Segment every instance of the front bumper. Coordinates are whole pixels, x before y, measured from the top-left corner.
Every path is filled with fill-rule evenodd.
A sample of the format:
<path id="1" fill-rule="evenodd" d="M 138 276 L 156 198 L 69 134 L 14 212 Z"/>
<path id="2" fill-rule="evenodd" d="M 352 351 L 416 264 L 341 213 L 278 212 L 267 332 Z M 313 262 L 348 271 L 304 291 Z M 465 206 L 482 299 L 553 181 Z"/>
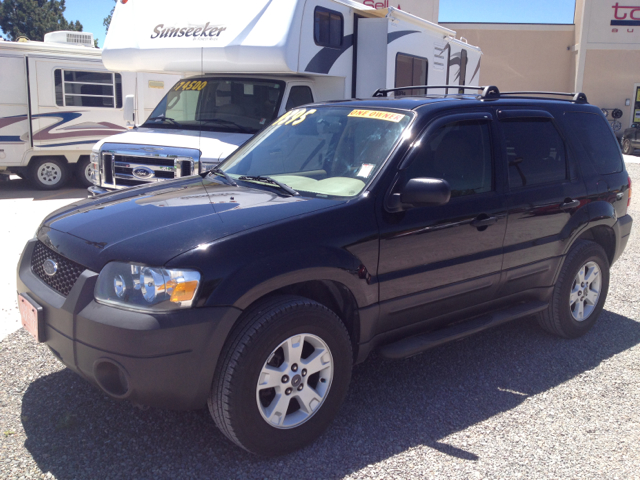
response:
<path id="1" fill-rule="evenodd" d="M 108 189 L 94 185 L 87 188 L 89 198 L 98 196 L 103 194 L 112 192 L 117 190 L 112 189 Z"/>
<path id="2" fill-rule="evenodd" d="M 114 398 L 127 399 L 139 404 L 174 409 L 191 409 L 203 407 L 206 403 L 217 361 L 228 333 L 240 314 L 240 310 L 230 307 L 195 308 L 166 314 L 155 314 L 132 312 L 96 303 L 93 294 L 98 274 L 86 269 L 75 283 L 67 297 L 62 296 L 43 282 L 31 269 L 31 257 L 36 243 L 35 239 L 27 243 L 19 263 L 17 283 L 18 293 L 27 294 L 43 308 L 43 324 L 44 341 L 60 361 Z"/>

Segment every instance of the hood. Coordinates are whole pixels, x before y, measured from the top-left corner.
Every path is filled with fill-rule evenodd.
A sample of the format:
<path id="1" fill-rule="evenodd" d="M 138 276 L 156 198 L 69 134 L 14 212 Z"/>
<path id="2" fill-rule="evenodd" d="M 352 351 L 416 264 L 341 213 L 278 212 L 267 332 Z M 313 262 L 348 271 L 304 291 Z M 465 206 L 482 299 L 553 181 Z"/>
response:
<path id="1" fill-rule="evenodd" d="M 104 143 L 128 144 L 138 146 L 166 146 L 195 149 L 201 151 L 201 161 L 212 161 L 217 162 L 222 160 L 254 135 L 241 133 L 186 130 L 174 130 L 163 128 L 145 128 L 132 130 L 100 140 L 92 149 L 99 150 Z"/>
<path id="2" fill-rule="evenodd" d="M 224 184 L 216 177 L 196 177 L 164 182 L 148 187 L 137 187 L 84 200 L 62 208 L 47 216 L 38 233 L 39 239 L 62 255 L 96 272 L 110 261 L 132 261 L 155 266 L 163 265 L 176 256 L 197 247 L 243 231 L 341 204 L 342 200 L 281 196 L 279 189 L 235 187 Z"/>

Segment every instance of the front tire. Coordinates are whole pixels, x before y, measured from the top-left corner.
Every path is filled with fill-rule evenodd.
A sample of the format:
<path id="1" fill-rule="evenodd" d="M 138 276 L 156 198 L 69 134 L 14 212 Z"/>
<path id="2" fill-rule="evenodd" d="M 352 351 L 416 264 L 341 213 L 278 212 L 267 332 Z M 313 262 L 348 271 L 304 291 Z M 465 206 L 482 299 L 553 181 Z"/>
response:
<path id="1" fill-rule="evenodd" d="M 218 428 L 232 441 L 249 452 L 261 455 L 280 455 L 294 451 L 314 441 L 327 427 L 336 415 L 347 391 L 353 362 L 351 344 L 345 326 L 335 313 L 322 305 L 302 297 L 285 296 L 272 298 L 247 311 L 237 330 L 230 338 L 221 355 L 214 379 L 208 403 L 211 414 Z"/>
<path id="2" fill-rule="evenodd" d="M 39 158 L 32 161 L 29 166 L 29 177 L 32 184 L 37 188 L 43 190 L 53 190 L 61 188 L 67 182 L 68 172 L 68 167 L 65 161 L 55 158 Z"/>
<path id="3" fill-rule="evenodd" d="M 539 315 L 538 320 L 543 329 L 555 335 L 566 338 L 576 338 L 585 334 L 594 325 L 604 306 L 609 286 L 609 261 L 603 248 L 595 242 L 580 239 L 571 249 L 566 257 L 554 289 L 549 307 Z"/>
<path id="4" fill-rule="evenodd" d="M 89 157 L 84 157 L 76 163 L 76 176 L 78 180 L 83 187 L 87 188 L 93 185 L 91 178 L 93 171 L 92 164 Z"/>
<path id="5" fill-rule="evenodd" d="M 633 153 L 634 149 L 631 144 L 631 142 L 628 138 L 623 140 L 622 145 L 622 152 L 625 154 L 629 155 Z"/>

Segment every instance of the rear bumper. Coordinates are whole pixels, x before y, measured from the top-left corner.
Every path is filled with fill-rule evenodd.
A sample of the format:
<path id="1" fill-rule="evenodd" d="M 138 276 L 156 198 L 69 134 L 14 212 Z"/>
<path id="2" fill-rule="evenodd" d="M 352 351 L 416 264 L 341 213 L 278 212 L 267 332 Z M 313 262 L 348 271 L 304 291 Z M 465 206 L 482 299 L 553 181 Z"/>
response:
<path id="1" fill-rule="evenodd" d="M 624 215 L 626 216 L 619 217 L 617 221 L 613 226 L 614 231 L 616 236 L 616 247 L 613 259 L 612 264 L 618 259 L 626 247 L 628 242 L 631 231 L 633 220 L 630 215 Z"/>
<path id="2" fill-rule="evenodd" d="M 93 293 L 98 274 L 87 270 L 82 273 L 66 298 L 56 292 L 38 278 L 31 270 L 31 257 L 36 241 L 32 240 L 26 246 L 19 264 L 17 281 L 18 293 L 26 293 L 43 308 L 43 321 L 44 341 L 58 359 L 68 367 L 116 399 L 127 399 L 140 404 L 173 409 L 190 409 L 203 407 L 206 402 L 217 361 L 228 333 L 241 312 L 232 307 L 194 308 L 168 314 L 151 314 L 127 311 L 95 303 Z"/>

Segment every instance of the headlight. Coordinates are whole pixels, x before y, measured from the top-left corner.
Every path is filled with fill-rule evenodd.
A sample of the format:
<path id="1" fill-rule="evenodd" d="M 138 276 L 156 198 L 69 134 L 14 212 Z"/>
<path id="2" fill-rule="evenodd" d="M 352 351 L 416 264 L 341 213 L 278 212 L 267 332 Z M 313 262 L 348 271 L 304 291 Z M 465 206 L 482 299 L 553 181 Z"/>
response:
<path id="1" fill-rule="evenodd" d="M 99 152 L 93 151 L 90 156 L 91 170 L 91 181 L 96 185 L 100 185 L 100 171 L 99 156 Z"/>
<path id="2" fill-rule="evenodd" d="M 95 289 L 95 297 L 98 302 L 128 309 L 161 312 L 191 307 L 199 286 L 200 278 L 200 273 L 192 270 L 180 270 L 151 267 L 137 264 L 111 262 L 104 267 L 100 273 Z"/>

